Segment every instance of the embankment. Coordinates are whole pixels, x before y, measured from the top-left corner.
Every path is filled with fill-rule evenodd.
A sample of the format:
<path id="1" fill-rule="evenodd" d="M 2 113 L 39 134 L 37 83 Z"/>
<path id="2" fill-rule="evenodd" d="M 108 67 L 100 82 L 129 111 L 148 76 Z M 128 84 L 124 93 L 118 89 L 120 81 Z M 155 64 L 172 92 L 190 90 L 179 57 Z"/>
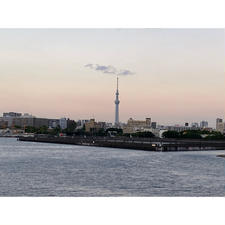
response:
<path id="1" fill-rule="evenodd" d="M 39 136 L 34 137 L 19 137 L 18 139 L 19 141 L 42 142 L 48 143 L 67 144 L 88 146 L 105 147 L 131 149 L 150 151 L 196 151 L 217 150 L 225 150 L 225 140 L 217 141 L 195 140 L 166 139 L 151 138 L 136 138 L 118 137 L 114 138 L 104 137 L 55 137 Z"/>

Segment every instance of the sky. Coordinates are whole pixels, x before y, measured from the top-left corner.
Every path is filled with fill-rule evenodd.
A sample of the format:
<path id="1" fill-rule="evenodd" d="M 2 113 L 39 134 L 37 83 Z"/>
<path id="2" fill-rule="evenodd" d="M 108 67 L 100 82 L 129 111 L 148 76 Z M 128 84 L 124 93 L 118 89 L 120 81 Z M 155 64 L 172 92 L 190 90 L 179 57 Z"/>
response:
<path id="1" fill-rule="evenodd" d="M 119 75 L 120 121 L 125 122 L 130 118 L 142 120 L 148 117 L 160 124 L 170 125 L 197 122 L 207 120 L 212 127 L 217 117 L 224 118 L 225 110 L 225 29 L 219 29 L 0 29 L 0 113 L 11 111 L 29 113 L 39 117 L 54 118 L 67 117 L 71 119 L 87 119 L 94 118 L 98 121 L 114 122 L 115 108 L 116 77 Z"/>

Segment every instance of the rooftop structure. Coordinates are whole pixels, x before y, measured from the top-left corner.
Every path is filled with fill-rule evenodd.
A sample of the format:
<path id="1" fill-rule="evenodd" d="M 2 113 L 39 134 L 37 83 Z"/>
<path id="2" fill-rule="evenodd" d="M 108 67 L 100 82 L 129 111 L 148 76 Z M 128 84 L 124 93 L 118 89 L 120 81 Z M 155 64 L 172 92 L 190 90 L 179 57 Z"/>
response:
<path id="1" fill-rule="evenodd" d="M 12 112 L 4 112 L 3 115 L 3 117 L 21 117 L 22 115 L 22 113 Z"/>

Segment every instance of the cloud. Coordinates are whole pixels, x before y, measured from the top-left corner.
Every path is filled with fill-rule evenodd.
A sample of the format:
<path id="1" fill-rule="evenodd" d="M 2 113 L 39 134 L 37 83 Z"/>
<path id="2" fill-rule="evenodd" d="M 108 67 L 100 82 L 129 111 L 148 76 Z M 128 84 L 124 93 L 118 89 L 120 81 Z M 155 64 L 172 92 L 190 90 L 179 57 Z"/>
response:
<path id="1" fill-rule="evenodd" d="M 87 67 L 88 67 L 92 69 L 93 68 L 93 64 L 88 64 L 84 66 Z"/>
<path id="2" fill-rule="evenodd" d="M 102 73 L 109 74 L 120 75 L 124 76 L 129 75 L 133 75 L 134 73 L 129 70 L 125 69 L 123 70 L 119 70 L 114 67 L 110 65 L 107 66 L 95 64 L 86 64 L 85 67 L 98 71 L 101 71 Z"/>
<path id="3" fill-rule="evenodd" d="M 133 75 L 134 73 L 128 70 L 121 70 L 118 75 Z"/>

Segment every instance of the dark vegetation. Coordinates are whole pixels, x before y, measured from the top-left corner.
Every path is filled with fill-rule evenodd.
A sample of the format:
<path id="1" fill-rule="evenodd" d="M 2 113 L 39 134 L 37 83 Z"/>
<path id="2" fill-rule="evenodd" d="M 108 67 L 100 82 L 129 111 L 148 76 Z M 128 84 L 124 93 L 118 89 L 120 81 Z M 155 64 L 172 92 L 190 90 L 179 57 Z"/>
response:
<path id="1" fill-rule="evenodd" d="M 214 140 L 218 140 L 225 139 L 225 136 L 219 132 L 215 131 L 199 130 L 187 130 L 185 131 L 180 132 L 174 131 L 167 131 L 163 133 L 163 137 L 166 138 L 171 138 L 188 139 L 201 139 Z"/>
<path id="2" fill-rule="evenodd" d="M 41 128 L 36 128 L 27 126 L 25 129 L 25 133 L 44 134 L 54 136 L 59 136 L 57 135 L 63 134 L 67 136 L 92 136 L 107 137 L 105 136 L 112 137 L 121 136 L 132 137 L 149 138 L 153 138 L 156 136 L 151 132 L 147 131 L 143 132 L 138 132 L 130 134 L 123 134 L 123 130 L 118 128 L 109 128 L 105 130 L 103 129 L 97 129 L 99 130 L 94 129 L 89 132 L 85 132 L 85 126 L 79 129 L 76 129 L 76 124 L 77 123 L 73 122 L 69 124 L 67 128 L 63 130 L 58 126 L 55 128 L 50 129 L 45 126 L 39 127 Z M 195 139 L 216 140 L 225 140 L 225 136 L 219 132 L 214 131 L 200 130 L 188 130 L 179 132 L 175 131 L 165 131 L 163 134 L 163 138 L 185 139 Z"/>

